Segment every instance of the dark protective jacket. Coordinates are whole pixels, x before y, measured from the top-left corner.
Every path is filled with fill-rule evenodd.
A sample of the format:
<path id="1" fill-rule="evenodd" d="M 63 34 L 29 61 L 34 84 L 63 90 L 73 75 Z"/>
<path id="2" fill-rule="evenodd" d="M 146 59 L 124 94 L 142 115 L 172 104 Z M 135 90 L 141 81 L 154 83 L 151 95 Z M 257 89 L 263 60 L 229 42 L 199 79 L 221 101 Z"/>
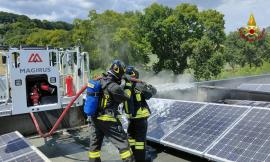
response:
<path id="1" fill-rule="evenodd" d="M 116 117 L 119 114 L 117 110 L 118 110 L 118 108 L 119 104 L 129 99 L 130 97 L 129 95 L 125 93 L 124 89 L 119 85 L 120 83 L 113 79 L 115 78 L 108 76 L 106 77 L 104 77 L 100 80 L 102 88 L 102 93 L 99 106 L 97 110 L 96 118 L 100 120 L 107 121 L 117 121 Z"/>
<path id="2" fill-rule="evenodd" d="M 125 88 L 130 97 L 130 99 L 124 102 L 124 108 L 125 112 L 129 118 L 147 118 L 151 113 L 148 105 L 146 101 L 147 100 L 151 98 L 152 96 L 156 94 L 157 90 L 152 85 L 144 83 L 140 83 L 130 82 L 128 84 L 127 82 Z"/>

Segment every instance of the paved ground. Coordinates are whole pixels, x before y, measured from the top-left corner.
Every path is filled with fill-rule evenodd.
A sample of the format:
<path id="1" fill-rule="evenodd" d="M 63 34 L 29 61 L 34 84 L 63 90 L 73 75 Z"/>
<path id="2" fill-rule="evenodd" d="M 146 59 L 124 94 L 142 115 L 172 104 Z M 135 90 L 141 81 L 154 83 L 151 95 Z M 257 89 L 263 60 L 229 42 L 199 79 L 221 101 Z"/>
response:
<path id="1" fill-rule="evenodd" d="M 49 158 L 54 162 L 67 162 L 84 161 L 88 161 L 87 154 L 89 138 L 87 138 L 88 131 L 85 128 L 83 131 L 81 130 L 70 131 L 60 135 L 57 135 L 53 138 L 46 141 L 42 138 L 36 137 L 32 137 L 28 138 L 31 143 L 35 146 Z M 207 160 L 201 158 L 172 149 L 166 148 L 162 146 L 152 143 L 148 146 L 149 154 L 153 159 L 154 162 L 202 162 Z M 108 142 L 104 142 L 104 146 L 103 146 L 101 151 L 102 161 L 107 162 L 121 162 L 118 153 L 113 145 Z"/>

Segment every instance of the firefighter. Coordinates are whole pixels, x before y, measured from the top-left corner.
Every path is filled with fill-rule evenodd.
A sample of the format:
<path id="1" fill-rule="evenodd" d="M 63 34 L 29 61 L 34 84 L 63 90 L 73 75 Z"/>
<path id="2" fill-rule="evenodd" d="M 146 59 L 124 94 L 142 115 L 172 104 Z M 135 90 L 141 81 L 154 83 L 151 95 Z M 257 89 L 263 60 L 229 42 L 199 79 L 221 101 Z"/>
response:
<path id="1" fill-rule="evenodd" d="M 156 89 L 151 85 L 146 83 L 139 80 L 139 72 L 132 66 L 128 66 L 126 72 L 126 80 L 130 80 L 128 84 L 127 82 L 125 87 L 131 96 L 129 100 L 124 102 L 124 107 L 125 113 L 126 113 L 129 120 L 128 130 L 128 139 L 134 155 L 136 162 L 141 162 L 148 161 L 151 159 L 146 159 L 146 137 L 148 124 L 147 120 L 151 113 L 148 105 L 146 101 L 146 100 L 151 98 L 152 96 L 156 94 Z"/>
<path id="2" fill-rule="evenodd" d="M 100 80 L 102 88 L 102 93 L 100 103 L 95 116 L 91 117 L 89 127 L 90 125 L 90 144 L 89 157 L 89 161 L 94 162 L 101 162 L 100 156 L 100 152 L 104 136 L 105 136 L 116 146 L 119 151 L 121 159 L 126 162 L 133 162 L 134 160 L 133 154 L 128 142 L 127 136 L 121 124 L 119 119 L 117 117 L 119 114 L 117 110 L 120 103 L 130 98 L 124 91 L 123 87 L 120 86 L 122 77 L 125 72 L 125 68 L 123 63 L 118 60 L 114 60 L 106 76 L 105 74 Z"/>

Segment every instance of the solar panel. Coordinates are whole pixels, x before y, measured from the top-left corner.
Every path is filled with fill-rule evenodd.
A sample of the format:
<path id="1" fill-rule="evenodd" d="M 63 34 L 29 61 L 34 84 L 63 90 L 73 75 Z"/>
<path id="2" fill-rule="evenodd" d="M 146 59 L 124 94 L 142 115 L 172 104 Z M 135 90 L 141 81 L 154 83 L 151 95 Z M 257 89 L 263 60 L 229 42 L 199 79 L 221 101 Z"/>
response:
<path id="1" fill-rule="evenodd" d="M 0 161 L 24 161 L 28 161 L 26 160 L 21 160 L 24 159 L 30 159 L 31 162 L 42 161 L 50 161 L 46 157 L 33 146 L 30 145 L 26 140 L 20 133 L 16 131 L 17 132 L 13 132 L 6 134 L 0 136 Z M 38 155 L 39 158 L 35 157 Z M 38 154 L 34 156 L 33 154 Z"/>
<path id="2" fill-rule="evenodd" d="M 220 139 L 218 143 L 211 148 L 207 153 L 206 156 L 212 159 L 218 160 L 225 161 L 249 162 L 253 162 L 270 161 L 270 113 L 269 109 L 261 108 L 254 108 L 242 119 L 227 133 L 226 133 L 224 137 Z"/>
<path id="3" fill-rule="evenodd" d="M 184 123 L 178 127 L 171 133 L 164 138 L 161 142 L 162 143 L 180 150 L 186 151 L 201 156 L 204 151 L 224 132 L 238 119 L 249 109 L 246 107 L 235 106 L 223 105 L 214 104 L 210 104 L 205 107 L 198 113 Z"/>
<path id="4" fill-rule="evenodd" d="M 158 104 L 161 108 L 157 111 L 155 116 L 154 116 L 148 120 L 148 129 L 147 138 L 151 140 L 158 141 L 165 135 L 175 128 L 176 126 L 182 122 L 188 117 L 205 105 L 206 104 L 189 102 L 160 99 L 158 103 Z"/>

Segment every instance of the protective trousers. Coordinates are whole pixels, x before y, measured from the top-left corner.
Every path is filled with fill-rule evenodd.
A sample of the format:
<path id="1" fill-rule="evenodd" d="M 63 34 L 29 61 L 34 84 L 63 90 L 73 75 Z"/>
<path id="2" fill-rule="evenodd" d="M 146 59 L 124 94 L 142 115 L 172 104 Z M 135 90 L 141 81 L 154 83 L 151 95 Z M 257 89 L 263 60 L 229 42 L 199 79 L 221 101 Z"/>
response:
<path id="1" fill-rule="evenodd" d="M 148 121 L 147 123 L 147 118 L 138 118 L 136 119 L 131 119 L 129 120 L 128 133 L 128 139 L 134 155 L 135 159 L 136 162 L 145 162 L 146 160 L 146 149 L 145 151 L 146 145 L 146 140 Z"/>
<path id="2" fill-rule="evenodd" d="M 92 118 L 92 120 L 89 125 L 90 127 L 90 140 L 89 157 L 89 161 L 92 162 L 101 162 L 100 156 L 100 152 L 104 136 L 105 136 L 118 148 L 120 155 L 121 159 L 125 162 L 134 162 L 134 159 L 133 154 L 129 145 L 128 142 L 126 133 L 125 133 L 121 124 L 118 119 L 116 122 L 110 121 L 105 121 L 94 118 Z"/>

